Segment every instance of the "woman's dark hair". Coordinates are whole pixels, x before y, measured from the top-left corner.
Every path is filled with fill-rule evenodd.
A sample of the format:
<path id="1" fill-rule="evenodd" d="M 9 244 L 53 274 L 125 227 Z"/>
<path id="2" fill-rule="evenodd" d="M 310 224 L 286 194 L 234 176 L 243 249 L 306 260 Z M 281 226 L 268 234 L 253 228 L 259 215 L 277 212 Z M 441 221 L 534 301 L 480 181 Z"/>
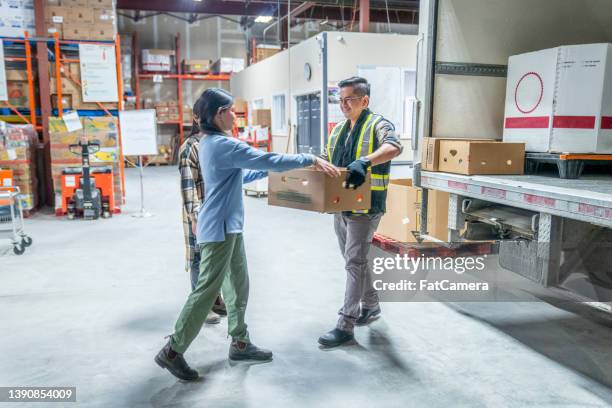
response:
<path id="1" fill-rule="evenodd" d="M 214 123 L 214 119 L 220 108 L 230 108 L 233 104 L 233 96 L 228 92 L 219 88 L 210 88 L 204 91 L 194 106 L 194 113 L 196 113 L 200 121 L 200 127 L 202 131 L 221 132 L 221 131 Z"/>

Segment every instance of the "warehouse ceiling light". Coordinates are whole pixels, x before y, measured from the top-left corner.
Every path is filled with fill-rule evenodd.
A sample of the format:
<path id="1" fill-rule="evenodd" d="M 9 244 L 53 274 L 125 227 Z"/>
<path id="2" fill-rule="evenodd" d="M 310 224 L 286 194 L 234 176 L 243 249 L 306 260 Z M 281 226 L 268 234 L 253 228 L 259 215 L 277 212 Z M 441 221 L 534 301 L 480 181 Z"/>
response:
<path id="1" fill-rule="evenodd" d="M 258 16 L 255 20 L 255 22 L 260 23 L 269 23 L 273 18 L 273 16 Z"/>

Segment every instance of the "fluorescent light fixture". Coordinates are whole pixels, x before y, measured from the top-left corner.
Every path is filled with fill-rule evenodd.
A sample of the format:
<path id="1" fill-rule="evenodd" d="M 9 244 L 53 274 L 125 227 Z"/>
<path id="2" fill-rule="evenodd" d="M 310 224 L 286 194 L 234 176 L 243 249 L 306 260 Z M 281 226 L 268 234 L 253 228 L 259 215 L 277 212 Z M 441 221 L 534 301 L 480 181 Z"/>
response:
<path id="1" fill-rule="evenodd" d="M 204 0 L 193 0 L 196 2 L 201 2 Z"/>
<path id="2" fill-rule="evenodd" d="M 255 20 L 256 23 L 269 23 L 273 18 L 273 16 L 258 16 Z"/>

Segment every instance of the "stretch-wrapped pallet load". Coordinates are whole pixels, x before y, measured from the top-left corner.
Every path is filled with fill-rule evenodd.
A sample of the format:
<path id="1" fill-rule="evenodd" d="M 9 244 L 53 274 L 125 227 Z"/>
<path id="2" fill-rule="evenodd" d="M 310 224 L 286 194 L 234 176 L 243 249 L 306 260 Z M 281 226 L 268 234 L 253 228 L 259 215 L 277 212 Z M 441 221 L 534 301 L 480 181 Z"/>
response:
<path id="1" fill-rule="evenodd" d="M 38 139 L 36 132 L 31 125 L 13 125 L 0 122 L 0 169 L 8 169 L 13 171 L 13 178 L 12 183 L 20 188 L 21 196 L 21 203 L 24 210 L 30 211 L 38 206 L 38 181 L 36 175 L 36 146 Z M 1 187 L 10 187 L 8 184 Z"/>
<path id="2" fill-rule="evenodd" d="M 71 167 L 82 168 L 82 160 L 79 147 L 73 150 L 79 154 L 72 153 L 69 146 L 78 144 L 83 134 L 88 141 L 97 141 L 100 145 L 100 151 L 90 155 L 90 165 L 95 168 L 103 166 L 112 167 L 114 190 L 115 211 L 119 210 L 122 194 L 121 188 L 120 157 L 118 134 L 118 120 L 114 117 L 80 117 L 83 129 L 77 131 L 69 132 L 62 118 L 49 117 L 49 128 L 53 185 L 56 198 L 55 202 L 56 212 L 61 208 L 61 179 L 64 169 Z"/>
<path id="3" fill-rule="evenodd" d="M 74 40 L 113 41 L 117 32 L 116 17 L 116 10 L 113 0 L 47 0 L 45 3 L 45 19 L 46 31 L 49 36 L 59 33 L 60 38 Z"/>

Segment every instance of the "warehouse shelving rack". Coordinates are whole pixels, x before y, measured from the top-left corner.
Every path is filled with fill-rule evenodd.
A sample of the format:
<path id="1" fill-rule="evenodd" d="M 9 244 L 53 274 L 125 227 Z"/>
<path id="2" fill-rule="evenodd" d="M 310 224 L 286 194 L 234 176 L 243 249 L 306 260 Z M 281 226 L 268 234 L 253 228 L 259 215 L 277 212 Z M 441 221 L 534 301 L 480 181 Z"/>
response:
<path id="1" fill-rule="evenodd" d="M 180 40 L 180 34 L 175 35 L 175 47 L 173 51 L 175 52 L 175 72 L 152 72 L 148 71 L 144 72 L 140 72 L 140 50 L 137 32 L 134 32 L 132 42 L 134 51 L 133 58 L 133 75 L 136 103 L 136 109 L 142 109 L 142 105 L 140 89 L 141 85 L 140 80 L 153 80 L 157 78 L 172 80 L 176 81 L 177 102 L 178 106 L 179 117 L 179 121 L 173 121 L 157 122 L 161 125 L 178 125 L 180 145 L 184 140 L 185 128 L 191 127 L 192 123 L 184 123 L 183 110 L 184 103 L 183 98 L 183 81 L 229 81 L 231 75 L 227 73 L 211 74 L 183 74 L 182 69 L 181 49 Z"/>
<path id="2" fill-rule="evenodd" d="M 64 75 L 69 80 L 73 82 L 80 88 L 82 87 L 80 80 L 72 75 L 65 67 L 65 63 L 78 63 L 81 61 L 77 58 L 68 58 L 62 50 L 70 49 L 73 51 L 78 51 L 78 45 L 84 43 L 89 44 L 114 45 L 115 54 L 117 83 L 117 92 L 118 98 L 116 110 L 110 110 L 102 103 L 96 102 L 100 110 L 78 110 L 79 116 L 99 116 L 103 115 L 112 117 L 117 116 L 119 111 L 123 110 L 123 87 L 121 71 L 121 59 L 120 36 L 117 34 L 114 41 L 95 41 L 73 40 L 60 40 L 58 33 L 55 33 L 48 45 L 54 49 L 48 54 L 54 58 L 48 62 L 53 62 L 55 66 L 55 74 L 57 98 L 57 108 L 51 111 L 59 117 L 63 117 L 64 109 L 62 103 L 62 83 Z M 117 122 L 117 127 L 122 198 L 122 202 L 125 203 L 125 187 L 124 160 L 122 148 L 121 133 L 119 122 Z"/>
<path id="3" fill-rule="evenodd" d="M 5 107 L 0 112 L 1 116 L 9 116 L 11 112 L 18 117 L 18 121 L 32 125 L 38 131 L 42 130 L 42 125 L 37 125 L 37 115 L 39 115 L 39 111 L 37 111 L 34 87 L 33 62 L 32 45 L 28 32 L 26 31 L 23 38 L 17 38 L 1 37 L 4 45 L 11 44 L 19 45 L 23 44 L 23 56 L 7 56 L 5 54 L 3 63 L 10 62 L 25 62 L 26 68 L 28 88 L 28 96 L 29 108 L 19 108 L 14 106 L 8 101 L 0 102 Z"/>

